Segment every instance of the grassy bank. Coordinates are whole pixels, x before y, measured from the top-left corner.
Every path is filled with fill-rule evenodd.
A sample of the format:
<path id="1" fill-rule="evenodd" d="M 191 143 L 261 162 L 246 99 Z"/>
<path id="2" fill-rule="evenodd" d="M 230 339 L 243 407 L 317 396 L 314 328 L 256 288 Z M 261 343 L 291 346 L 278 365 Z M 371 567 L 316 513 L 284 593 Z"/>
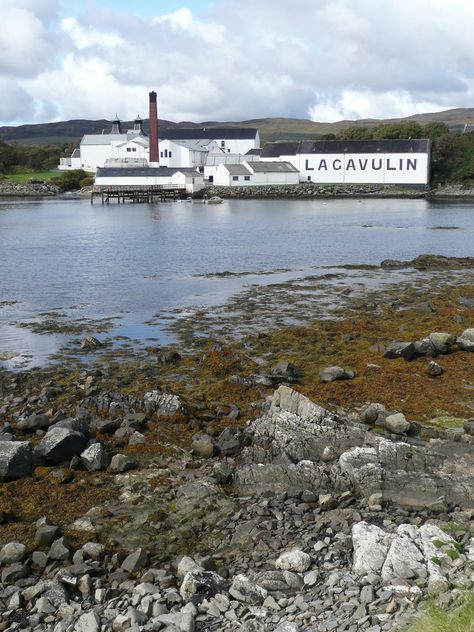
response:
<path id="1" fill-rule="evenodd" d="M 470 594 L 467 598 L 463 606 L 453 611 L 446 611 L 438 607 L 432 605 L 428 607 L 426 613 L 409 628 L 408 632 L 474 632 L 474 594 Z"/>
<path id="2" fill-rule="evenodd" d="M 4 175 L 6 180 L 10 180 L 19 184 L 26 183 L 29 179 L 40 180 L 48 180 L 61 174 L 58 170 L 49 170 L 47 171 L 29 171 L 20 173 L 8 174 Z"/>

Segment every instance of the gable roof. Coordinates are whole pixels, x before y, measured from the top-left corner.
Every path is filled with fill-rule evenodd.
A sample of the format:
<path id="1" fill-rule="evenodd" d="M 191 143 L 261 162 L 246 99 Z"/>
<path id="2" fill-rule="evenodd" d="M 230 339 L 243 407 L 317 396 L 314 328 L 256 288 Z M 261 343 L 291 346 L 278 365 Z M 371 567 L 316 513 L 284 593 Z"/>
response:
<path id="1" fill-rule="evenodd" d="M 258 133 L 258 128 L 241 128 L 237 127 L 219 128 L 206 127 L 200 128 L 172 128 L 159 130 L 159 139 L 179 140 L 196 139 L 207 139 L 211 140 L 215 139 L 224 140 L 247 139 L 251 140 L 255 139 Z"/>
<path id="2" fill-rule="evenodd" d="M 271 143 L 267 143 L 263 148 L 260 154 L 262 158 L 273 158 L 278 157 L 282 155 L 296 155 L 300 142 L 273 142 Z"/>
<path id="3" fill-rule="evenodd" d="M 385 140 L 331 140 L 309 141 L 302 141 L 299 146 L 298 153 L 305 154 L 362 153 L 427 153 L 430 149 L 430 140 L 426 139 L 389 139 Z"/>
<path id="4" fill-rule="evenodd" d="M 122 176 L 133 177 L 170 177 L 175 173 L 182 170 L 178 168 L 160 167 L 142 167 L 120 168 L 119 167 L 113 168 L 104 167 L 102 168 L 97 168 L 96 177 L 118 177 Z"/>
<path id="5" fill-rule="evenodd" d="M 250 175 L 250 171 L 249 170 L 244 164 L 239 164 L 233 163 L 231 164 L 225 164 L 223 165 L 230 175 Z"/>
<path id="6" fill-rule="evenodd" d="M 298 172 L 298 169 L 288 162 L 282 161 L 255 161 L 253 162 L 249 162 L 247 163 L 254 173 L 291 173 Z"/>

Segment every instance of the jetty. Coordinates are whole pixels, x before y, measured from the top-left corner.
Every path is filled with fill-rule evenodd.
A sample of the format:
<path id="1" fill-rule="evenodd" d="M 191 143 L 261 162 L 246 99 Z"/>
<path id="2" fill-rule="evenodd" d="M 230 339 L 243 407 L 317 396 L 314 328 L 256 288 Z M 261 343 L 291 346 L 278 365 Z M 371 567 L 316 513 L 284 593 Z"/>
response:
<path id="1" fill-rule="evenodd" d="M 168 185 L 148 185 L 144 186 L 122 185 L 112 185 L 94 186 L 91 191 L 91 204 L 100 198 L 101 204 L 108 204 L 112 201 L 116 200 L 118 204 L 127 202 L 136 203 L 153 203 L 157 201 L 164 202 L 170 200 L 176 200 L 186 195 L 186 186 L 183 184 L 172 184 Z"/>

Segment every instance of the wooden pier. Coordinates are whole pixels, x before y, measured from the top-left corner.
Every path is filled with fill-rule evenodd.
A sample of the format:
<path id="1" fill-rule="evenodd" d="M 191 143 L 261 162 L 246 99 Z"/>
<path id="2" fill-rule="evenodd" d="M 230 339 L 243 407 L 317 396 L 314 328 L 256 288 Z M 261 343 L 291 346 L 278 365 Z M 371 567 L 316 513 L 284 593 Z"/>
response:
<path id="1" fill-rule="evenodd" d="M 98 186 L 94 186 L 91 192 L 91 205 L 96 198 L 100 198 L 102 204 L 108 204 L 112 201 L 116 200 L 118 204 L 127 202 L 136 203 L 153 203 L 157 201 L 164 202 L 170 200 L 175 200 L 186 196 L 186 187 L 183 183 L 182 185 L 148 185 L 142 186 L 120 185 L 110 186 L 104 185 Z"/>

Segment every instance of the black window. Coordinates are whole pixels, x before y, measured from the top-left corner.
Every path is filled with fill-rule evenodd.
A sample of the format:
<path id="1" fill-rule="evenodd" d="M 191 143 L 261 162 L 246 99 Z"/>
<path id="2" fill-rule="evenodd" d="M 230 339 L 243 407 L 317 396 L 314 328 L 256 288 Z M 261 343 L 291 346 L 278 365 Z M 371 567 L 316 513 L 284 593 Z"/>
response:
<path id="1" fill-rule="evenodd" d="M 172 152 L 170 150 L 169 152 L 169 158 L 173 157 L 172 156 Z"/>
<path id="2" fill-rule="evenodd" d="M 311 181 L 311 176 L 307 176 L 307 180 L 310 181 Z"/>
<path id="3" fill-rule="evenodd" d="M 131 148 L 128 147 L 127 150 L 127 152 L 131 152 Z"/>
<path id="4" fill-rule="evenodd" d="M 233 177 L 232 175 L 232 179 L 233 181 L 237 181 L 239 180 L 239 176 L 234 175 Z"/>
<path id="5" fill-rule="evenodd" d="M 244 176 L 244 180 L 246 181 L 250 181 L 250 176 Z"/>

